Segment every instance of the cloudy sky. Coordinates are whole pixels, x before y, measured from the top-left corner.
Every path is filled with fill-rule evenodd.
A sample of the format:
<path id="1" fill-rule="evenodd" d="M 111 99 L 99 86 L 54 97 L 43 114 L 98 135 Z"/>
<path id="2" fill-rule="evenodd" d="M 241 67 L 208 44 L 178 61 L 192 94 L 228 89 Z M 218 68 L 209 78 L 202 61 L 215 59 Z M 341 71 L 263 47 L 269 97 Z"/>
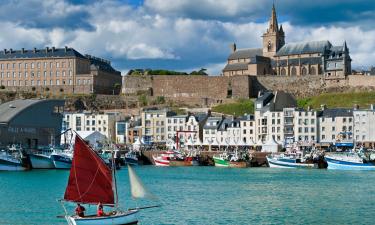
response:
<path id="1" fill-rule="evenodd" d="M 219 74 L 224 65 L 229 52 L 229 44 L 236 41 L 238 48 L 261 47 L 261 36 L 267 27 L 267 22 L 271 12 L 272 0 L 105 0 L 1 0 L 0 15 L 0 25 L 2 29 L 0 37 L 0 49 L 9 48 L 18 49 L 51 46 L 61 47 L 66 46 L 72 47 L 83 53 L 105 58 L 112 61 L 116 69 L 126 73 L 129 69 L 140 68 L 160 68 L 189 71 L 206 67 L 211 75 Z M 290 0 L 277 0 L 276 5 L 279 21 L 283 24 L 287 42 L 318 40 L 329 40 L 335 45 L 340 45 L 346 40 L 350 49 L 354 68 L 360 68 L 375 65 L 375 5 L 373 0 L 316 0 L 312 1 Z"/>

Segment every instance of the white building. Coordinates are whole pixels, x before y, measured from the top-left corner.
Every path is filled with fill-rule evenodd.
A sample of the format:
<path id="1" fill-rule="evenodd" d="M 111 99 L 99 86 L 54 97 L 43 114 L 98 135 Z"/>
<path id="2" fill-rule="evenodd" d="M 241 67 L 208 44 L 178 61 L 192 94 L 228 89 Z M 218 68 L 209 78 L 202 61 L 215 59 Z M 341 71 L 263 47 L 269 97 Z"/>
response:
<path id="1" fill-rule="evenodd" d="M 324 109 L 320 112 L 319 119 L 319 142 L 322 143 L 334 144 L 338 147 L 353 147 L 353 109 L 344 109 L 340 108 L 332 109 L 322 108 Z"/>
<path id="2" fill-rule="evenodd" d="M 167 141 L 166 130 L 165 132 L 166 126 L 166 118 L 174 115 L 176 114 L 172 112 L 167 109 L 163 109 L 161 110 L 146 110 L 142 112 L 141 116 L 142 130 L 143 140 L 147 143 L 164 143 Z"/>
<path id="3" fill-rule="evenodd" d="M 256 143 L 256 134 L 255 119 L 253 115 L 245 115 L 241 117 L 240 118 L 240 130 L 241 137 L 243 142 L 247 144 L 252 144 Z"/>
<path id="4" fill-rule="evenodd" d="M 284 113 L 284 131 L 285 139 L 291 142 L 298 141 L 302 145 L 311 145 L 316 143 L 317 139 L 318 127 L 317 112 L 313 110 L 308 109 L 308 110 L 299 109 L 295 108 L 284 108 L 283 115 Z"/>
<path id="5" fill-rule="evenodd" d="M 375 112 L 373 104 L 370 109 L 356 110 L 353 111 L 354 121 L 354 138 L 356 143 L 361 143 L 366 145 L 367 146 L 374 147 L 375 139 Z"/>
<path id="6" fill-rule="evenodd" d="M 71 129 L 75 131 L 97 131 L 104 135 L 109 139 L 115 140 L 115 124 L 116 118 L 120 113 L 91 113 L 87 112 L 79 113 L 72 113 L 66 112 L 68 113 L 64 113 L 63 120 L 63 130 Z"/>
<path id="7" fill-rule="evenodd" d="M 217 134 L 219 126 L 223 118 L 221 117 L 209 117 L 206 122 L 203 128 L 203 143 L 210 143 L 214 141 L 217 137 Z"/>
<path id="8" fill-rule="evenodd" d="M 116 143 L 119 144 L 126 144 L 127 142 L 127 133 L 129 126 L 129 122 L 125 121 L 117 121 L 115 125 L 115 129 Z"/>

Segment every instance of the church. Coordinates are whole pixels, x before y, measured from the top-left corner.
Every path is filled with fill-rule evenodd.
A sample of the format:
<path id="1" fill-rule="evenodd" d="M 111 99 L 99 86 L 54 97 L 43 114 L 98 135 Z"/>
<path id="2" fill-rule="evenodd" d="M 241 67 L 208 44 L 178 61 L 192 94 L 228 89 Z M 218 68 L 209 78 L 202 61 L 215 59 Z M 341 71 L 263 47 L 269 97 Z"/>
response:
<path id="1" fill-rule="evenodd" d="M 250 75 L 254 76 L 263 75 L 294 76 L 317 75 L 322 75 L 327 79 L 331 79 L 341 78 L 351 74 L 351 60 L 346 42 L 344 41 L 342 46 L 334 46 L 328 41 L 316 41 L 285 44 L 285 34 L 282 25 L 279 26 L 278 24 L 275 6 L 273 4 L 271 17 L 269 23 L 269 27 L 263 35 L 263 48 L 249 49 L 237 49 L 235 43 L 231 45 L 231 53 L 227 60 L 227 64 L 223 70 L 223 76 Z"/>

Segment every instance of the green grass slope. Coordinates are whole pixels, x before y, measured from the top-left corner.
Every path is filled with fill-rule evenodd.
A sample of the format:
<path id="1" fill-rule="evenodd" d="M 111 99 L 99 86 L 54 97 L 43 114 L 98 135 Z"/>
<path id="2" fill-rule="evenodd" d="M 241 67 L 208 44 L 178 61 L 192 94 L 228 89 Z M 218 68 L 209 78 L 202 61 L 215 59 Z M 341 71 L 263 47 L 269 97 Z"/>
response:
<path id="1" fill-rule="evenodd" d="M 222 104 L 216 106 L 212 108 L 212 111 L 215 112 L 222 113 L 228 115 L 233 115 L 240 116 L 245 114 L 245 113 L 249 114 L 253 114 L 254 112 L 254 103 L 252 100 L 248 99 L 241 99 L 234 103 Z"/>

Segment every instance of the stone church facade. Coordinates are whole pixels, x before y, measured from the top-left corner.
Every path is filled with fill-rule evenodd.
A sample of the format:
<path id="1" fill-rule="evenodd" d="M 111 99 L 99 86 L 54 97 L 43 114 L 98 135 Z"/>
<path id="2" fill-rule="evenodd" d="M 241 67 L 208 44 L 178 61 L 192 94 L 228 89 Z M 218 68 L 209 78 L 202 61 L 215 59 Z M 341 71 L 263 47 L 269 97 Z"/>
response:
<path id="1" fill-rule="evenodd" d="M 351 60 L 346 42 L 341 46 L 334 46 L 328 41 L 316 41 L 296 43 L 285 43 L 285 34 L 282 25 L 278 25 L 277 17 L 275 7 L 273 6 L 268 28 L 263 35 L 263 48 L 249 49 L 237 49 L 235 43 L 231 45 L 231 53 L 228 58 L 227 64 L 223 70 L 223 76 L 250 75 L 256 76 L 262 75 L 297 76 L 312 75 L 324 75 L 326 79 L 336 79 L 351 74 Z"/>

